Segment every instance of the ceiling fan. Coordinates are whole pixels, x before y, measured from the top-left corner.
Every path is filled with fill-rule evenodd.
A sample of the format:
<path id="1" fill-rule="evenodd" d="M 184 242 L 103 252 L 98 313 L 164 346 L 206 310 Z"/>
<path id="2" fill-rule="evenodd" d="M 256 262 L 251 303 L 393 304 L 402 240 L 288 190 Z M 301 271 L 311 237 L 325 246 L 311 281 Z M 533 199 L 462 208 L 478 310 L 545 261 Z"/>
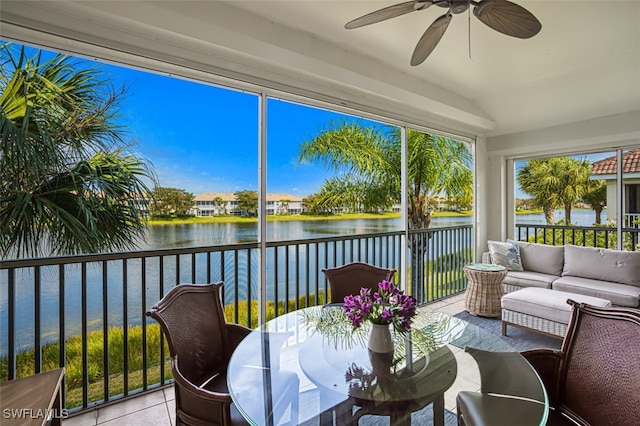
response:
<path id="1" fill-rule="evenodd" d="M 411 60 L 411 66 L 420 65 L 433 51 L 443 36 L 453 16 L 467 11 L 472 4 L 474 6 L 473 13 L 484 24 L 497 31 L 510 36 L 525 39 L 535 36 L 541 29 L 541 24 L 535 16 L 521 6 L 506 0 L 413 0 L 386 7 L 364 15 L 345 24 L 345 29 L 353 29 L 383 21 L 416 11 L 424 10 L 433 5 L 448 9 L 446 13 L 435 20 L 419 40 L 414 50 Z"/>

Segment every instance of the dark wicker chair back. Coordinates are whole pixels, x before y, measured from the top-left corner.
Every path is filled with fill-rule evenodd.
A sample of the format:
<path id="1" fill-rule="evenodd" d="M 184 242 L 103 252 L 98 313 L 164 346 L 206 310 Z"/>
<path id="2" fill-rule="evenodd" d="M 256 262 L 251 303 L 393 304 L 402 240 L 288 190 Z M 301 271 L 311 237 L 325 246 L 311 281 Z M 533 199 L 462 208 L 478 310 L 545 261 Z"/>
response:
<path id="1" fill-rule="evenodd" d="M 523 356 L 535 370 L 545 387 L 550 405 L 548 425 L 611 426 L 637 424 L 640 417 L 640 381 L 637 376 L 640 369 L 640 310 L 624 308 L 599 308 L 567 300 L 573 307 L 572 315 L 561 350 L 539 349 L 522 352 Z M 499 424 L 537 425 L 542 417 L 539 404 L 534 404 L 526 400 L 540 401 L 538 380 L 528 380 L 518 371 L 520 362 L 513 354 L 489 353 L 471 349 L 472 355 L 477 359 L 481 371 L 482 393 L 461 391 L 457 396 L 458 425 L 469 426 Z M 526 399 L 496 398 L 498 393 L 512 394 Z M 538 385 L 534 386 L 524 386 L 525 382 Z"/>
<path id="2" fill-rule="evenodd" d="M 575 413 L 592 425 L 614 425 L 629 424 L 629 420 L 640 421 L 640 311 L 602 310 L 583 305 L 577 305 L 574 309 L 574 317 L 564 342 L 562 350 L 565 354 L 561 369 L 557 403 L 565 410 Z"/>
<path id="3" fill-rule="evenodd" d="M 640 417 L 640 382 L 638 374 L 640 370 L 640 310 L 623 308 L 598 308 L 568 300 L 569 304 L 573 305 L 573 312 L 561 351 L 536 350 L 523 353 L 536 369 L 545 383 L 555 416 L 562 415 L 571 419 L 582 425 L 619 425 L 636 423 Z"/>
<path id="4" fill-rule="evenodd" d="M 329 282 L 331 296 L 330 297 L 330 303 L 335 304 L 342 304 L 345 296 L 356 294 L 360 292 L 361 287 L 371 288 L 373 290 L 377 290 L 379 282 L 383 280 L 391 281 L 396 271 L 396 269 L 382 268 L 362 262 L 353 262 L 345 265 L 333 268 L 322 269 Z"/>
<path id="5" fill-rule="evenodd" d="M 172 370 L 175 380 L 176 414 L 178 423 L 199 425 L 200 424 L 243 424 L 242 418 L 235 409 L 231 410 L 232 402 L 226 386 L 226 368 L 231 354 L 236 346 L 251 330 L 235 324 L 227 324 L 224 317 L 224 311 L 221 296 L 222 283 L 204 285 L 181 284 L 171 289 L 166 296 L 147 312 L 148 316 L 158 321 L 167 340 L 172 361 Z"/>

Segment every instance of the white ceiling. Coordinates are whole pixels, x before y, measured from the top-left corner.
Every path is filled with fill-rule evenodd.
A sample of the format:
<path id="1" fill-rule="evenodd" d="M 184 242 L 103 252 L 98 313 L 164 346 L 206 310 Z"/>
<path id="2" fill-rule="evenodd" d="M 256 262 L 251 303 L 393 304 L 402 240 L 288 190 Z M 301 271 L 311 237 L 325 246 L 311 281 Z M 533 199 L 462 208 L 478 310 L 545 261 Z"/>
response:
<path id="1" fill-rule="evenodd" d="M 522 40 L 497 33 L 466 13 L 456 15 L 438 46 L 422 65 L 411 67 L 409 61 L 416 43 L 426 29 L 445 10 L 436 6 L 359 29 L 345 30 L 344 23 L 364 14 L 403 1 L 340 1 L 312 0 L 210 2 L 206 1 L 52 1 L 28 2 L 3 0 L 0 16 L 4 24 L 0 29 L 1 34 L 16 39 L 34 38 L 32 33 L 23 33 L 22 28 L 42 31 L 42 43 L 55 45 L 52 34 L 149 57 L 157 56 L 158 51 L 175 65 L 188 56 L 195 61 L 281 81 L 302 86 L 311 92 L 357 89 L 360 95 L 343 98 L 373 104 L 376 97 L 393 105 L 421 110 L 425 121 L 431 124 L 439 119 L 463 122 L 489 136 L 510 134 L 640 110 L 640 1 L 586 0 L 516 1 L 534 14 L 542 24 L 542 31 L 532 39 Z M 153 42 L 162 48 L 150 53 Z"/>
<path id="2" fill-rule="evenodd" d="M 436 6 L 365 27 L 349 30 L 342 28 L 346 22 L 372 11 L 402 1 L 242 1 L 232 2 L 234 6 L 266 18 L 276 23 L 306 32 L 351 51 L 375 58 L 402 72 L 450 90 L 476 102 L 487 115 L 496 122 L 496 129 L 487 133 L 494 135 L 547 127 L 640 109 L 640 1 L 585 0 L 515 1 L 535 15 L 542 24 L 542 31 L 533 38 L 525 40 L 505 36 L 487 27 L 471 14 L 456 15 L 438 46 L 422 65 L 411 67 L 409 61 L 415 45 L 426 29 L 445 10 Z"/>

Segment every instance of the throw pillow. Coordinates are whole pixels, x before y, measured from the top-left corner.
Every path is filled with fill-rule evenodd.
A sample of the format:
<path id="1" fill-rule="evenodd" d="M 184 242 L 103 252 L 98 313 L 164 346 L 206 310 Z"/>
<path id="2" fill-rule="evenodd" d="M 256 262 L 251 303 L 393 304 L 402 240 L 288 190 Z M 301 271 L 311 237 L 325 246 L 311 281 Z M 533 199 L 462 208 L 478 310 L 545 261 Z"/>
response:
<path id="1" fill-rule="evenodd" d="M 507 270 L 518 271 L 523 271 L 522 263 L 519 251 L 518 243 L 512 242 L 508 242 L 488 241 L 489 250 L 492 263 L 504 266 Z"/>

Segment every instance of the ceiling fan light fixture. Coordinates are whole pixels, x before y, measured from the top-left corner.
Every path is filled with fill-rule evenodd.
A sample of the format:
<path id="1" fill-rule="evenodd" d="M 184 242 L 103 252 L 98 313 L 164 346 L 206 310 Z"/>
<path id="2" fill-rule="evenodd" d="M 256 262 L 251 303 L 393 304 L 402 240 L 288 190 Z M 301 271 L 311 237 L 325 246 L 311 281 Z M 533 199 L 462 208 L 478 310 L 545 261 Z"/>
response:
<path id="1" fill-rule="evenodd" d="M 450 12 L 453 14 L 459 14 L 463 13 L 468 10 L 469 6 L 469 0 L 452 0 L 450 6 Z"/>
<path id="2" fill-rule="evenodd" d="M 470 6 L 474 6 L 473 14 L 482 22 L 489 27 L 503 34 L 518 38 L 526 39 L 535 36 L 541 29 L 541 24 L 536 17 L 524 8 L 508 0 L 412 0 L 386 7 L 372 12 L 350 21 L 345 25 L 345 29 L 353 29 L 383 21 L 413 12 L 426 9 L 433 5 L 444 8 L 448 8 L 448 12 L 434 21 L 427 29 L 417 44 L 411 59 L 411 66 L 419 65 L 430 55 L 443 36 L 453 16 L 468 11 Z"/>

